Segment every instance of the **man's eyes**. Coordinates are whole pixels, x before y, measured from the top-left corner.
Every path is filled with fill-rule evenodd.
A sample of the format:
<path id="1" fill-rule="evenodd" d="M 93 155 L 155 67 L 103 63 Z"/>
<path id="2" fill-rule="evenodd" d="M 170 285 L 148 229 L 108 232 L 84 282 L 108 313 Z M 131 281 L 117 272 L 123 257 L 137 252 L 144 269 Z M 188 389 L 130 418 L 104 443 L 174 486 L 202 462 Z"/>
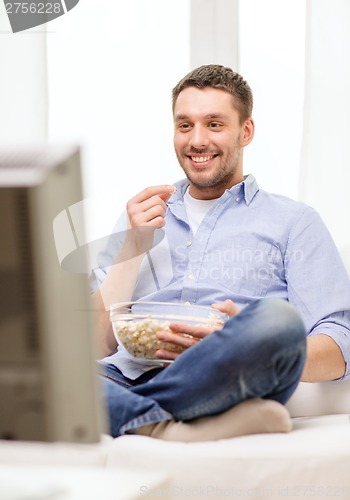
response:
<path id="1" fill-rule="evenodd" d="M 187 123 L 181 123 L 183 124 L 179 124 L 179 126 L 178 126 L 180 130 L 187 130 L 191 128 L 191 125 Z"/>
<path id="2" fill-rule="evenodd" d="M 178 128 L 183 131 L 186 131 L 191 129 L 192 127 L 193 129 L 193 125 L 189 123 L 182 123 L 178 125 Z M 222 127 L 223 125 L 222 123 L 216 122 L 211 122 L 207 124 L 207 126 L 208 128 L 217 129 Z"/>

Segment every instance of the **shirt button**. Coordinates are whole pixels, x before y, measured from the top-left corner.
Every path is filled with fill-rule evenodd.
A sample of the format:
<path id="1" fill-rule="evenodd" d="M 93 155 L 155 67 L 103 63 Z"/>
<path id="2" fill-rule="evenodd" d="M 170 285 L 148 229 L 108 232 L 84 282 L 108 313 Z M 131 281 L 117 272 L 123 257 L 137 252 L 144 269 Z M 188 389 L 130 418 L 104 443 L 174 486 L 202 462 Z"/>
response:
<path id="1" fill-rule="evenodd" d="M 192 273 L 188 275 L 188 277 L 190 280 L 194 280 L 194 276 Z"/>
<path id="2" fill-rule="evenodd" d="M 187 300 L 184 304 L 187 306 L 190 306 L 192 304 L 188 301 Z"/>
<path id="3" fill-rule="evenodd" d="M 237 203 L 241 200 L 240 199 L 239 197 L 236 197 L 235 200 Z"/>
<path id="4" fill-rule="evenodd" d="M 190 240 L 188 240 L 186 244 L 187 247 L 190 247 L 192 245 L 192 241 Z"/>

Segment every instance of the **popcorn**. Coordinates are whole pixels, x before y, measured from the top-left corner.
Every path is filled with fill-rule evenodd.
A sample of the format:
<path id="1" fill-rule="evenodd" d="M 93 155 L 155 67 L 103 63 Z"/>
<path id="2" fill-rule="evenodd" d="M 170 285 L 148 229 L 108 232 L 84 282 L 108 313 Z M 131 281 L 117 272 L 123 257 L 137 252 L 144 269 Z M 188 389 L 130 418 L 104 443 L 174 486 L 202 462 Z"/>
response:
<path id="1" fill-rule="evenodd" d="M 122 320 L 113 322 L 114 332 L 120 341 L 131 355 L 138 358 L 149 359 L 156 359 L 156 350 L 161 349 L 179 353 L 183 352 L 184 348 L 170 343 L 159 341 L 157 338 L 157 333 L 161 331 L 172 331 L 169 327 L 169 322 L 147 318 L 139 321 L 128 321 Z"/>
<path id="2" fill-rule="evenodd" d="M 154 361 L 160 361 L 156 356 L 156 350 L 164 350 L 176 353 L 181 353 L 187 348 L 168 342 L 158 340 L 157 335 L 161 331 L 171 332 L 170 323 L 180 323 L 207 328 L 211 331 L 221 329 L 226 319 L 226 315 L 207 306 L 198 306 L 190 304 L 146 302 L 137 302 L 112 304 L 110 315 L 114 334 L 117 340 L 135 360 L 149 364 Z M 194 338 L 186 333 L 180 334 L 189 338 Z"/>

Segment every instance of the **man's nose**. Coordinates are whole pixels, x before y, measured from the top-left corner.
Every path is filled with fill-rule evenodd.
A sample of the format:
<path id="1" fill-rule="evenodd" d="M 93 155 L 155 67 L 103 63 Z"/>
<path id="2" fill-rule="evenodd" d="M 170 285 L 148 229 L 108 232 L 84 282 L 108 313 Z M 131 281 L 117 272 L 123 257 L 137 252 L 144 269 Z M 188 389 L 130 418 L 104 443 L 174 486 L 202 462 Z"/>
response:
<path id="1" fill-rule="evenodd" d="M 207 128 L 199 125 L 193 127 L 190 140 L 190 145 L 197 149 L 201 149 L 207 146 L 209 141 L 208 136 L 208 132 Z"/>

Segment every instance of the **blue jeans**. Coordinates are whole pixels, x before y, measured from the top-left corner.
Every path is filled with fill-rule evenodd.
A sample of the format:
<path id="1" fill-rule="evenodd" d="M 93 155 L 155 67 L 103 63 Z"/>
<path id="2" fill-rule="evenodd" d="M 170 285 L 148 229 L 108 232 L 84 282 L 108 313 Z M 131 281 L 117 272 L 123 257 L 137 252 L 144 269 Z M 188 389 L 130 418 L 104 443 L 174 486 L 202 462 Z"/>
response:
<path id="1" fill-rule="evenodd" d="M 272 399 L 285 404 L 298 385 L 306 358 L 306 341 L 304 325 L 293 307 L 287 302 L 280 299 L 267 298 L 258 300 L 248 306 L 238 315 L 228 320 L 221 331 L 216 331 L 183 353 L 169 366 L 147 372 L 135 381 L 126 379 L 116 367 L 99 363 L 100 369 L 103 376 L 103 390 L 109 415 L 111 435 L 115 437 L 147 424 L 172 419 L 185 421 L 200 417 L 218 414 L 249 398 L 261 398 Z"/>

